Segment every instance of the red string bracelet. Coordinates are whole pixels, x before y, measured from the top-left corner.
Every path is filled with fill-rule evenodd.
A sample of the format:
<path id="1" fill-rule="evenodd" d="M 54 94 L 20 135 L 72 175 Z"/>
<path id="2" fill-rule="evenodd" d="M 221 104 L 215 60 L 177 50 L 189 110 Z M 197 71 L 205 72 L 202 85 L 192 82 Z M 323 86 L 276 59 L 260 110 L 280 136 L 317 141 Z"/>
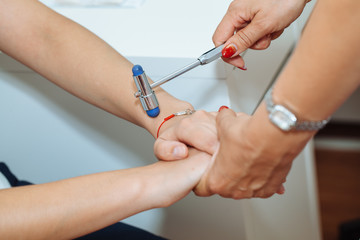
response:
<path id="1" fill-rule="evenodd" d="M 195 111 L 196 110 L 186 109 L 185 111 L 181 111 L 181 112 L 174 113 L 164 118 L 163 122 L 162 122 L 158 128 L 157 133 L 157 138 L 159 137 L 159 133 L 160 129 L 165 122 L 171 119 L 176 116 L 186 115 L 190 115 L 194 113 Z"/>

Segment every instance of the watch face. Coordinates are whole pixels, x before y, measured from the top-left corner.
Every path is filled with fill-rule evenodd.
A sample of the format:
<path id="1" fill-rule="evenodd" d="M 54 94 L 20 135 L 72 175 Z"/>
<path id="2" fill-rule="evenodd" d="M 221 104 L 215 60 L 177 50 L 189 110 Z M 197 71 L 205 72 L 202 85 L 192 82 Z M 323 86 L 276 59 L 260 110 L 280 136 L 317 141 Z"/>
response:
<path id="1" fill-rule="evenodd" d="M 272 122 L 277 126 L 284 131 L 288 131 L 292 129 L 295 125 L 297 120 L 295 115 L 288 110 L 284 107 L 280 105 L 275 105 L 271 112 L 270 111 L 269 117 L 271 121 Z"/>

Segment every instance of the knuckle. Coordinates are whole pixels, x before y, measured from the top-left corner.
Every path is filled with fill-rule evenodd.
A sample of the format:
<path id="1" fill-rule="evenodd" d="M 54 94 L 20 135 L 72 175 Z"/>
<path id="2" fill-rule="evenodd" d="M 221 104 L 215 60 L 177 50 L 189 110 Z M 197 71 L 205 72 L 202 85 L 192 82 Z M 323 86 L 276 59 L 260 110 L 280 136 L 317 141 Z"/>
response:
<path id="1" fill-rule="evenodd" d="M 218 126 L 219 127 L 225 130 L 227 130 L 230 125 L 232 125 L 232 123 L 228 121 L 228 119 L 224 117 L 217 117 L 216 120 L 216 122 Z"/>
<path id="2" fill-rule="evenodd" d="M 226 187 L 226 183 L 220 179 L 220 182 L 217 178 L 211 177 L 209 177 L 208 182 L 208 189 L 210 193 L 215 194 L 224 195 L 229 196 L 228 192 L 229 192 L 227 188 Z"/>
<path id="3" fill-rule="evenodd" d="M 235 14 L 239 14 L 238 13 L 240 9 L 243 5 L 242 3 L 241 5 L 241 2 L 237 0 L 232 1 L 229 5 L 228 10 L 228 12 L 234 12 Z"/>
<path id="4" fill-rule="evenodd" d="M 273 195 L 262 194 L 258 196 L 256 196 L 257 198 L 266 199 L 271 197 Z"/>
<path id="5" fill-rule="evenodd" d="M 267 180 L 262 179 L 257 181 L 251 185 L 251 189 L 255 191 L 259 190 L 265 186 L 267 182 Z"/>
<path id="6" fill-rule="evenodd" d="M 179 128 L 180 132 L 181 130 L 189 128 L 192 124 L 192 122 L 191 118 L 187 117 L 185 118 L 184 118 L 180 121 L 179 126 L 178 130 Z"/>
<path id="7" fill-rule="evenodd" d="M 202 119 L 202 118 L 206 118 L 208 114 L 206 111 L 202 110 L 198 110 L 193 114 L 194 116 L 194 117 Z"/>
<path id="8" fill-rule="evenodd" d="M 217 42 L 217 38 L 214 34 L 212 37 L 212 41 L 215 45 Z"/>
<path id="9" fill-rule="evenodd" d="M 223 198 L 232 198 L 232 196 L 226 193 L 222 194 L 224 193 L 219 193 L 218 195 Z"/>
<path id="10" fill-rule="evenodd" d="M 210 182 L 208 188 L 209 192 L 213 194 L 218 194 L 222 195 L 223 194 L 222 192 L 222 188 L 219 184 L 213 183 Z"/>
<path id="11" fill-rule="evenodd" d="M 238 31 L 240 32 L 236 32 L 238 33 L 233 36 L 235 36 L 235 40 L 239 42 L 242 46 L 243 45 L 248 48 L 248 47 L 252 46 L 254 42 L 249 34 L 244 32 L 245 31 Z"/>
<path id="12" fill-rule="evenodd" d="M 232 1 L 229 5 L 227 12 L 229 13 L 230 12 L 235 11 L 235 10 L 237 6 L 237 1 Z"/>
<path id="13" fill-rule="evenodd" d="M 195 189 L 194 192 L 195 195 L 199 197 L 203 197 L 210 196 L 210 193 L 209 193 Z"/>
<path id="14" fill-rule="evenodd" d="M 262 199 L 268 198 L 275 194 L 275 192 L 271 191 L 270 191 L 267 189 L 261 189 L 257 191 L 256 191 L 254 195 L 254 197 L 259 198 L 264 198 Z"/>
<path id="15" fill-rule="evenodd" d="M 154 145 L 154 152 L 156 157 L 160 159 L 168 159 L 170 154 L 169 155 L 169 150 L 167 148 L 165 144 L 159 143 Z"/>
<path id="16" fill-rule="evenodd" d="M 254 197 L 254 192 L 250 189 L 249 189 L 245 191 L 237 191 L 233 193 L 232 198 L 237 200 L 242 199 L 249 199 L 253 197 Z"/>
<path id="17" fill-rule="evenodd" d="M 274 186 L 269 186 L 264 188 L 263 191 L 263 195 L 260 197 L 264 198 L 268 198 L 272 196 L 276 193 L 279 188 L 279 186 L 277 185 L 272 185 Z"/>
<path id="18" fill-rule="evenodd" d="M 274 191 L 266 191 L 259 197 L 264 199 L 272 197 L 275 193 Z"/>
<path id="19" fill-rule="evenodd" d="M 271 30 L 273 26 L 271 22 L 272 21 L 264 20 L 259 20 L 254 23 L 254 24 L 257 30 L 258 29 L 262 31 L 262 32 L 266 32 L 268 34 L 272 32 Z"/>

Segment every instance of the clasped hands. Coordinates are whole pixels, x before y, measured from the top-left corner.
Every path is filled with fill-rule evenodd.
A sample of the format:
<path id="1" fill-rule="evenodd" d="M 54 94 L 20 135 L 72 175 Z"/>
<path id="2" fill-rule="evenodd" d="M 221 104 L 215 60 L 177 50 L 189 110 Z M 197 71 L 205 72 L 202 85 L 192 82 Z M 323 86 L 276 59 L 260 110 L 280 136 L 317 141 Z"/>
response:
<path id="1" fill-rule="evenodd" d="M 154 146 L 154 151 L 158 159 L 167 161 L 183 159 L 187 158 L 190 147 L 209 154 L 209 163 L 200 180 L 194 189 L 195 194 L 199 196 L 209 196 L 215 194 L 229 198 L 239 199 L 256 197 L 267 198 L 276 193 L 283 194 L 285 190 L 283 184 L 292 165 L 292 161 L 310 139 L 311 135 L 290 137 L 271 126 L 269 121 L 263 121 L 268 118 L 262 114 L 257 119 L 243 113 L 236 113 L 230 109 L 225 108 L 219 112 L 208 113 L 203 111 L 198 111 L 190 116 L 173 119 L 165 124 Z M 230 5 L 224 17 L 218 26 L 213 36 L 213 41 L 216 46 L 225 43 L 225 47 L 223 51 L 223 60 L 241 69 L 246 70 L 245 63 L 239 54 L 249 48 L 261 50 L 267 48 L 273 40 L 280 36 L 284 30 L 300 15 L 305 5 L 309 0 L 256 1 L 250 0 L 234 0 Z"/>
<path id="2" fill-rule="evenodd" d="M 197 111 L 192 115 L 184 117 L 174 118 L 165 124 L 161 130 L 159 136 L 154 145 L 154 151 L 159 160 L 168 161 L 178 160 L 186 162 L 190 147 L 202 152 L 206 152 L 210 160 L 206 170 L 194 189 L 195 194 L 199 196 L 209 196 L 214 194 L 218 194 L 223 197 L 237 199 L 257 197 L 266 198 L 271 196 L 275 193 L 283 194 L 284 190 L 283 183 L 285 182 L 286 176 L 291 166 L 291 161 L 282 161 L 272 153 L 261 147 L 265 146 L 258 137 L 257 133 L 253 131 L 251 124 L 252 117 L 243 113 L 235 113 L 232 109 L 223 108 L 218 112 L 213 112 Z M 264 153 L 269 155 L 264 157 Z"/>

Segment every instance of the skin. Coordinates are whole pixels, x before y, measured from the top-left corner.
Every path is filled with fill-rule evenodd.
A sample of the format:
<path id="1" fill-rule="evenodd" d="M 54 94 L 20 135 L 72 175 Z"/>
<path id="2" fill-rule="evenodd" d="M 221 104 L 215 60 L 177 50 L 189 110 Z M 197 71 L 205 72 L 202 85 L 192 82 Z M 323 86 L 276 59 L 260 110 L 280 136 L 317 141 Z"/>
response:
<path id="1" fill-rule="evenodd" d="M 274 85 L 273 96 L 274 103 L 282 104 L 292 110 L 300 120 L 316 121 L 327 119 L 360 86 L 360 50 L 358 46 L 360 39 L 360 32 L 357 27 L 360 20 L 360 2 L 351 0 L 337 1 L 331 1 L 319 0 L 297 46 L 291 58 Z M 214 194 L 218 194 L 224 197 L 239 199 L 256 197 L 265 198 L 272 196 L 275 192 L 284 193 L 282 185 L 285 181 L 294 159 L 316 133 L 315 131 L 297 131 L 283 132 L 268 120 L 268 113 L 263 102 L 252 116 L 241 113 L 236 113 L 229 109 L 223 109 L 216 117 L 216 124 L 217 136 L 212 135 L 213 139 L 218 138 L 220 143 L 219 151 L 215 153 L 214 159 L 195 190 L 196 195 L 207 196 Z M 197 135 L 188 135 L 188 140 L 195 137 Z M 209 133 L 209 138 L 214 131 L 214 127 Z"/>
<path id="2" fill-rule="evenodd" d="M 230 5 L 225 15 L 213 35 L 213 41 L 216 46 L 226 43 L 224 48 L 234 48 L 235 50 L 230 58 L 223 57 L 223 60 L 235 66 L 245 70 L 245 64 L 242 58 L 239 54 L 250 48 L 260 50 L 265 49 L 270 45 L 271 41 L 279 37 L 287 26 L 299 17 L 307 1 L 305 0 L 268 0 L 264 1 L 260 0 L 234 0 Z"/>
<path id="3" fill-rule="evenodd" d="M 102 40 L 78 24 L 58 14 L 37 1 L 31 0 L 0 1 L 0 29 L 1 33 L 0 40 L 0 50 L 10 56 L 29 67 L 65 90 L 82 99 L 119 117 L 129 121 L 146 129 L 154 136 L 162 119 L 175 111 L 180 111 L 193 107 L 189 103 L 176 99 L 161 89 L 156 92 L 160 103 L 165 102 L 169 103 L 160 106 L 161 112 L 158 118 L 144 117 L 144 113 L 139 100 L 132 95 L 136 90 L 132 75 L 132 64 Z"/>
<path id="4" fill-rule="evenodd" d="M 202 178 L 196 189 L 196 193 L 201 196 L 216 194 L 237 199 L 249 197 L 268 197 L 276 191 L 284 180 L 295 156 L 315 132 L 282 132 L 267 121 L 267 113 L 263 104 L 253 116 L 235 113 L 226 108 L 216 116 L 200 112 L 189 117 L 176 117 L 163 126 L 161 133 L 162 140 L 168 138 L 172 141 L 163 141 L 172 159 L 190 155 L 186 161 L 161 162 L 144 167 L 103 173 L 34 186 L 0 190 L 0 213 L 4 220 L 0 222 L 1 236 L 13 239 L 70 239 L 101 228 L 140 211 L 169 205 L 185 196 Z M 174 112 L 190 108 L 190 104 L 177 100 L 163 91 L 158 92 L 159 103 L 166 102 L 159 117 L 155 119 L 145 118 L 139 103 L 132 95 L 136 88 L 131 83 L 131 64 L 101 40 L 80 26 L 48 9 L 37 1 L 25 0 L 5 0 L 0 2 L 0 49 L 74 95 L 113 114 L 128 120 L 146 129 L 154 136 L 163 118 Z M 346 26 L 358 26 L 360 4 L 356 1 L 345 0 L 320 2 L 291 61 L 278 80 L 274 90 L 274 101 L 286 105 L 305 119 L 316 120 L 327 118 L 359 85 L 359 50 L 356 46 L 359 41 L 359 33 Z M 201 126 L 209 146 L 205 144 L 200 147 L 218 157 L 212 157 L 204 153 L 188 151 L 184 144 L 177 144 L 178 137 L 171 134 L 166 135 L 167 131 L 180 134 L 178 127 L 188 126 L 191 121 Z M 220 139 L 220 145 L 209 138 L 214 135 Z M 181 138 L 186 143 L 186 137 L 193 138 L 198 137 L 183 134 Z M 201 140 L 189 140 L 195 145 Z M 17 231 L 20 224 L 25 231 Z M 319 109 L 313 107 L 325 102 Z M 23 39 L 27 39 L 27 45 L 23 44 Z M 157 149 L 164 151 L 160 144 Z M 330 53 L 337 58 L 329 57 Z M 181 151 L 175 151 L 179 146 Z"/>
<path id="5" fill-rule="evenodd" d="M 193 150 L 189 151 L 185 144 L 167 143 L 169 153 L 173 158 L 186 157 L 186 161 L 160 162 L 148 166 L 89 175 L 40 185 L 13 188 L 0 191 L 0 236 L 5 239 L 71 239 L 107 226 L 136 213 L 153 208 L 168 206 L 186 196 L 195 186 L 204 172 L 210 160 L 210 155 Z M 133 65 L 102 40 L 81 26 L 51 10 L 36 0 L 2 0 L 0 4 L 0 50 L 29 67 L 55 84 L 76 96 L 110 113 L 127 120 L 144 128 L 154 136 L 163 118 L 174 112 L 193 107 L 189 103 L 181 101 L 158 89 L 157 94 L 160 104 L 161 114 L 156 118 L 148 118 L 142 109 L 139 100 L 132 96 L 136 89 L 131 70 Z M 164 130 L 181 120 L 180 116 L 163 126 Z"/>
<path id="6" fill-rule="evenodd" d="M 159 133 L 159 137 L 156 141 L 154 145 L 154 152 L 158 159 L 169 160 L 175 160 L 171 146 L 171 144 L 177 145 L 182 144 L 184 145 L 185 149 L 187 149 L 187 146 L 196 146 L 197 150 L 203 151 L 211 155 L 215 153 L 218 148 L 219 144 L 217 137 L 216 121 L 216 117 L 217 113 L 213 112 L 209 113 L 201 110 L 199 110 L 190 116 L 182 117 L 176 117 L 178 121 L 174 123 L 166 128 L 161 128 Z M 186 156 L 187 152 L 182 156 Z"/>
<path id="7" fill-rule="evenodd" d="M 314 121 L 328 118 L 351 94 L 360 85 L 360 62 L 359 58 L 360 52 L 357 45 L 360 40 L 360 31 L 354 31 L 360 20 L 360 3 L 355 1 L 319 1 L 296 49 L 290 61 L 277 80 L 273 93 L 275 103 L 280 103 L 292 109 L 300 118 Z M 204 196 L 217 193 L 223 196 L 238 199 L 256 197 L 268 197 L 277 192 L 281 185 L 285 181 L 293 160 L 316 132 L 304 131 L 283 132 L 269 122 L 265 106 L 263 103 L 252 117 L 244 114 L 237 114 L 227 109 L 221 111 L 217 118 L 217 124 L 220 140 L 220 148 L 219 153 L 213 165 L 205 175 L 196 192 L 200 195 Z M 340 22 L 333 18 L 334 14 L 344 21 Z M 337 56 L 333 58 L 329 56 Z"/>
<path id="8" fill-rule="evenodd" d="M 0 190 L 0 232 L 3 239 L 73 239 L 115 223 L 139 212 L 155 208 L 166 207 L 183 198 L 192 190 L 204 172 L 210 159 L 209 155 L 191 150 L 189 158 L 185 161 L 159 162 L 147 166 L 130 169 L 119 170 L 89 175 L 43 184 Z"/>

